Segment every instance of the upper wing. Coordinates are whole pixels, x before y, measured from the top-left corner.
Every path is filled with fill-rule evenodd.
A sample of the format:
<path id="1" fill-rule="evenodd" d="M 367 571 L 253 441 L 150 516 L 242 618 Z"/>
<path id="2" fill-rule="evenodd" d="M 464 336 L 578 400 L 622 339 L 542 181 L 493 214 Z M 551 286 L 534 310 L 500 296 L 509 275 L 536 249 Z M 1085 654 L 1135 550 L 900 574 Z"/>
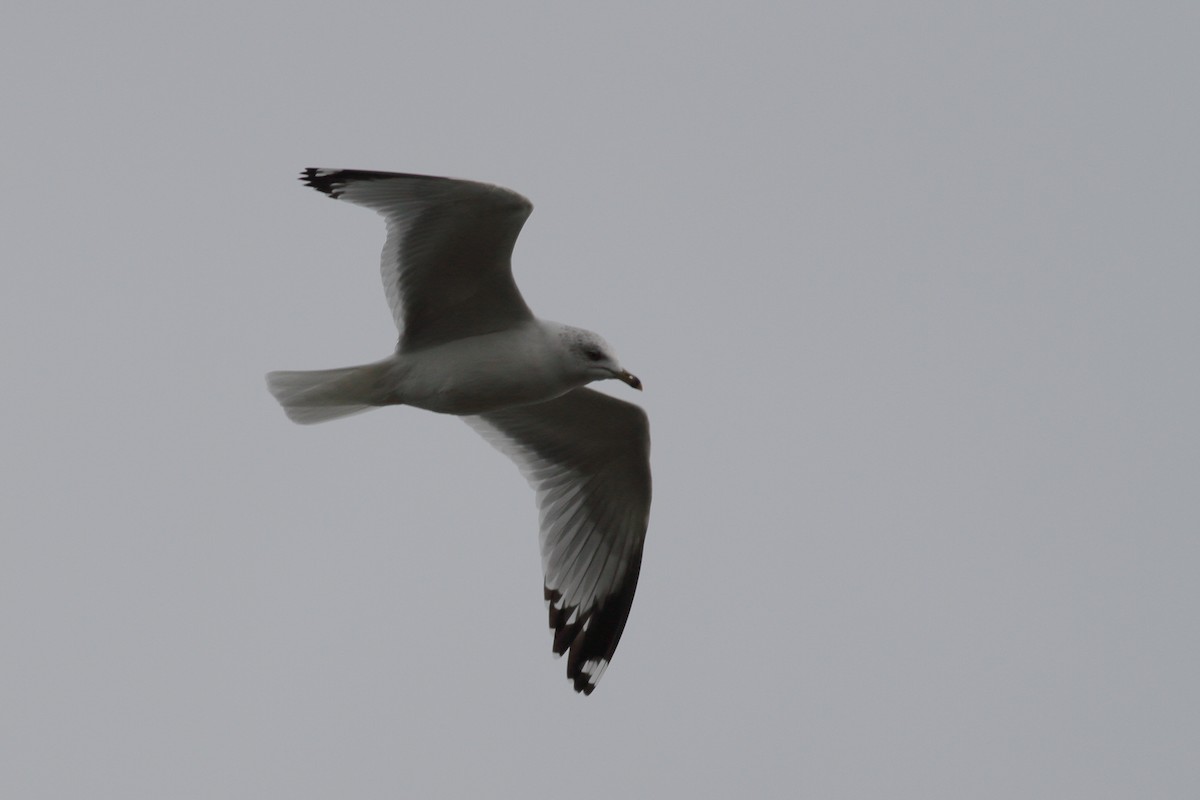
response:
<path id="1" fill-rule="evenodd" d="M 368 171 L 307 168 L 302 174 L 304 182 L 330 196 L 374 209 L 386 219 L 388 233 L 381 260 L 381 271 L 387 298 L 400 333 L 400 350 L 413 350 L 464 337 L 502 330 L 533 317 L 511 275 L 511 252 L 523 224 L 533 209 L 529 201 L 519 194 L 488 184 L 427 176 Z"/>
<path id="2" fill-rule="evenodd" d="M 547 402 L 514 407 L 464 419 L 498 449 L 514 460 L 536 492 L 540 515 L 540 538 L 550 625 L 555 631 L 553 649 L 558 655 L 570 650 L 567 671 L 577 691 L 590 694 L 616 649 L 630 611 L 639 574 L 651 500 L 648 418 L 640 407 L 582 387 Z"/>

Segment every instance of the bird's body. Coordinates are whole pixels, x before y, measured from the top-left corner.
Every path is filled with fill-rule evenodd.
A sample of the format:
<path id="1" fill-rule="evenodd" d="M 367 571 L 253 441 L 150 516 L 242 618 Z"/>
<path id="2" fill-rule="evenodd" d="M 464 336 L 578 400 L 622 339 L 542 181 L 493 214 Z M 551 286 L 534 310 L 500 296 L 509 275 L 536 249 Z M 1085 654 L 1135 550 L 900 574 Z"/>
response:
<path id="1" fill-rule="evenodd" d="M 401 391 L 401 402 L 435 412 L 459 415 L 473 415 L 509 407 L 553 399 L 588 382 L 586 375 L 566 372 L 559 368 L 564 360 L 556 327 L 533 320 L 506 330 L 451 341 L 408 354 L 396 354 L 406 374 Z M 511 359 L 501 363 L 493 355 L 499 349 L 511 354 Z"/>
<path id="2" fill-rule="evenodd" d="M 614 378 L 640 390 L 640 381 L 621 367 L 605 341 L 593 332 L 535 318 L 513 282 L 509 255 L 531 206 L 521 195 L 485 184 L 426 176 L 351 170 L 307 169 L 304 181 L 331 197 L 370 207 L 385 217 L 389 231 L 381 263 L 384 287 L 401 335 L 394 353 L 379 361 L 355 367 L 315 371 L 269 373 L 268 386 L 292 420 L 308 425 L 386 405 L 406 405 L 461 417 L 516 462 L 538 494 L 545 587 L 556 653 L 569 652 L 568 673 L 578 691 L 590 693 L 614 652 L 626 622 L 638 577 L 650 505 L 649 432 L 644 412 L 635 406 L 583 387 L 592 381 Z"/>
<path id="3" fill-rule="evenodd" d="M 362 384 L 358 396 L 367 401 L 361 410 L 376 406 L 405 405 L 452 415 L 471 415 L 553 399 L 594 379 L 583 369 L 573 369 L 574 363 L 569 357 L 571 340 L 587 332 L 561 324 L 533 319 L 508 329 L 443 342 L 424 348 L 397 352 L 380 361 L 357 368 L 355 374 L 335 376 L 339 386 L 344 387 L 357 379 Z M 308 418 L 313 410 L 320 408 L 319 393 L 329 391 L 330 382 L 312 382 L 308 376 L 320 376 L 323 372 L 271 373 L 270 386 L 295 421 L 305 423 L 325 420 Z M 291 375 L 300 380 L 299 392 L 289 393 L 285 385 Z M 503 351 L 508 357 L 500 362 L 494 355 Z M 337 391 L 330 396 L 342 398 L 347 392 Z"/>

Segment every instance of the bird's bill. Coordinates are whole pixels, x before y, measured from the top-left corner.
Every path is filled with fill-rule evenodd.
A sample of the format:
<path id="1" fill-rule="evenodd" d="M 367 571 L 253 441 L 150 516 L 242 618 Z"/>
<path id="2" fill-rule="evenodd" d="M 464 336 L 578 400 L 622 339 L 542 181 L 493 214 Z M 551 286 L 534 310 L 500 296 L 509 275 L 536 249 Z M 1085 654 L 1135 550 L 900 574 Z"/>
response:
<path id="1" fill-rule="evenodd" d="M 638 378 L 626 370 L 623 370 L 615 374 L 615 377 L 635 389 L 641 391 L 642 389 L 642 383 Z"/>

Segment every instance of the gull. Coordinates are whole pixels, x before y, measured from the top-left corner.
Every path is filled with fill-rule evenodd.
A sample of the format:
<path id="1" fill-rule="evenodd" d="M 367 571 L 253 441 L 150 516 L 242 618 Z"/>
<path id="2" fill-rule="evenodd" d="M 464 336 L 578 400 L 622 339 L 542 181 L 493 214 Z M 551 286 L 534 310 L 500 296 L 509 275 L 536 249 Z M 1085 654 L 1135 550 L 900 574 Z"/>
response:
<path id="1" fill-rule="evenodd" d="M 585 386 L 593 381 L 617 379 L 640 391 L 641 381 L 621 366 L 611 347 L 596 333 L 534 317 L 512 277 L 510 254 L 533 205 L 518 193 L 490 184 L 422 175 L 357 170 L 308 168 L 300 174 L 304 183 L 330 197 L 373 209 L 386 220 L 387 236 L 380 263 L 384 290 L 400 335 L 394 353 L 378 362 L 340 369 L 270 372 L 267 386 L 293 422 L 313 424 L 387 405 L 405 405 L 460 417 L 515 463 L 536 493 L 544 586 L 555 655 L 567 654 L 567 674 L 576 691 L 590 695 L 610 661 L 626 625 L 639 575 L 651 500 L 648 420 L 642 408 Z"/>

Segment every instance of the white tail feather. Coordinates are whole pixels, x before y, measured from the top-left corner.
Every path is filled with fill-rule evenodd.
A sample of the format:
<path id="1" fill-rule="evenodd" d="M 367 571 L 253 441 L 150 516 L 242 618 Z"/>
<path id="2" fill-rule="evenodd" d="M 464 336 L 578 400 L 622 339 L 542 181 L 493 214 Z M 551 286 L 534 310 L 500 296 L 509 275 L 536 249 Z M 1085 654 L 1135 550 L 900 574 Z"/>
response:
<path id="1" fill-rule="evenodd" d="M 266 375 L 269 390 L 282 406 L 289 419 L 300 424 L 313 424 L 362 412 L 381 405 L 396 403 L 395 399 L 388 399 L 385 381 L 387 362 L 359 366 L 315 371 L 277 371 Z"/>

